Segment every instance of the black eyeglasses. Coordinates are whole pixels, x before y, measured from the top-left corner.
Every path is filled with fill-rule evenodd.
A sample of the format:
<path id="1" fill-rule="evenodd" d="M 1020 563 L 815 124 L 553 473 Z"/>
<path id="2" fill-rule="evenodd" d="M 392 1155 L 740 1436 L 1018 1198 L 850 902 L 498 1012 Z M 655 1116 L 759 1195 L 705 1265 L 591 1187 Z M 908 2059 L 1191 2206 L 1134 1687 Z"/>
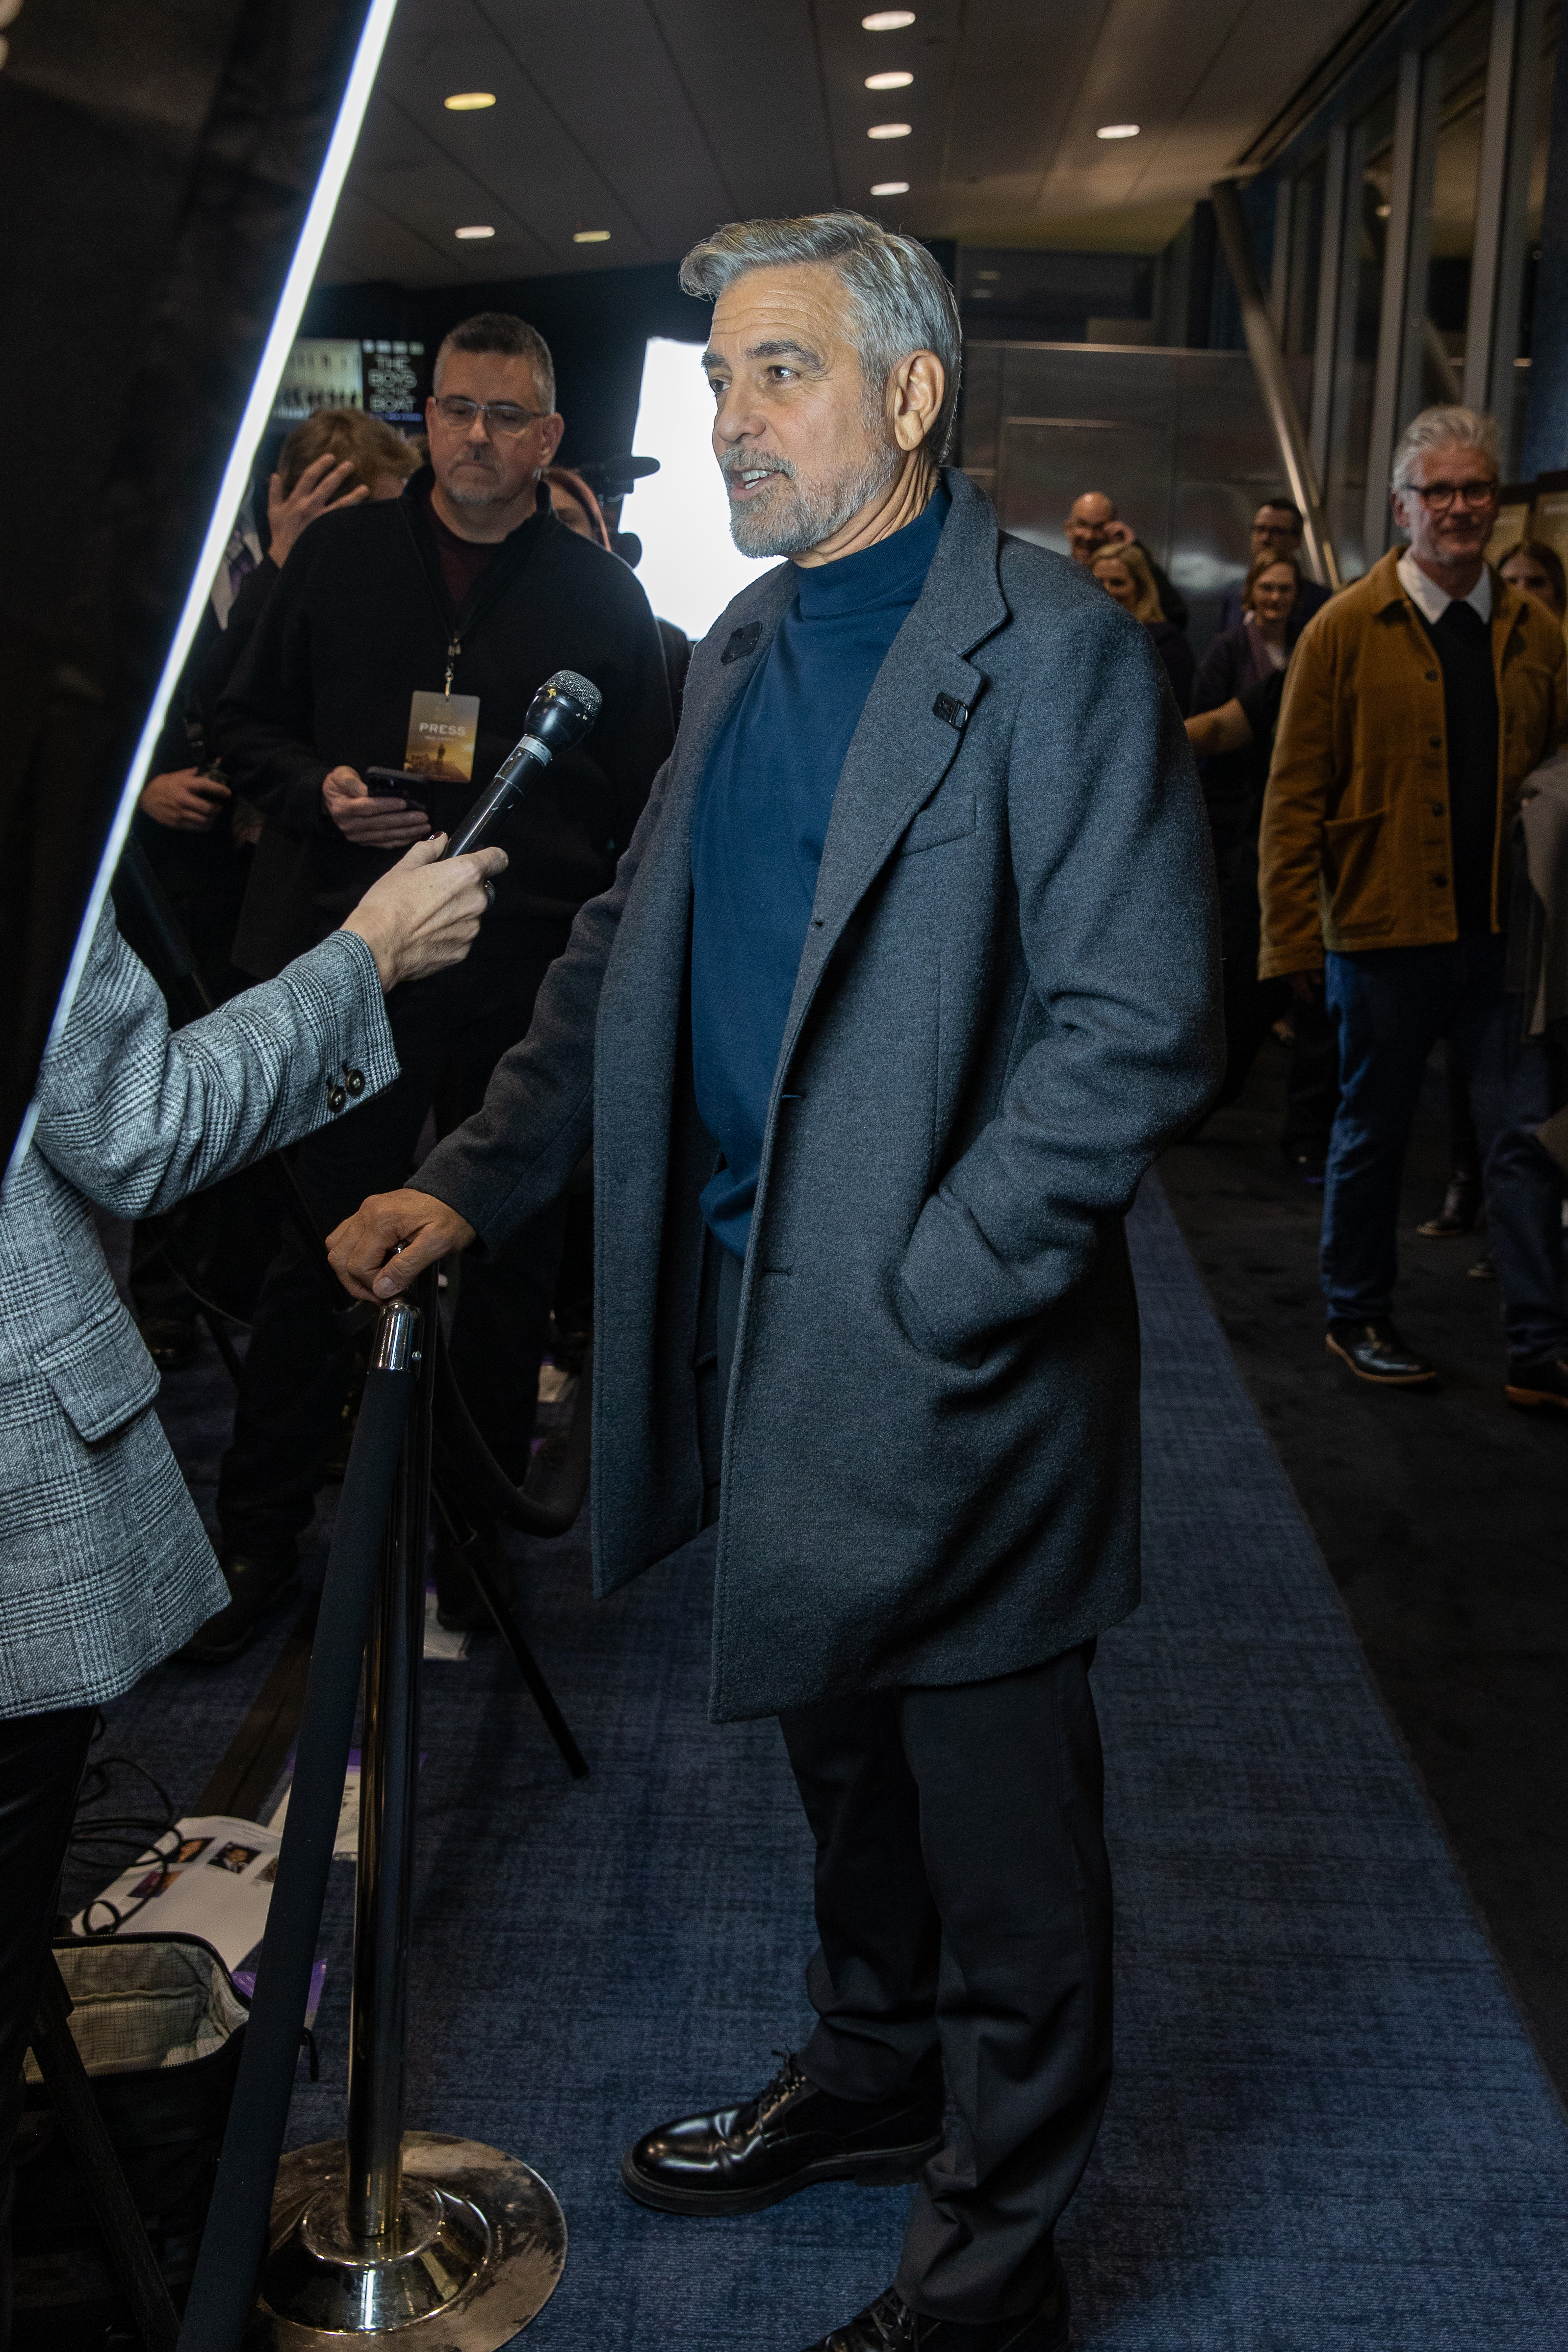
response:
<path id="1" fill-rule="evenodd" d="M 434 405 L 444 423 L 456 430 L 470 431 L 476 416 L 484 419 L 487 431 L 505 437 L 516 437 L 546 414 L 505 402 L 480 403 L 455 395 L 439 397 Z"/>
<path id="2" fill-rule="evenodd" d="M 1493 479 L 1473 478 L 1461 483 L 1437 482 L 1427 485 L 1411 483 L 1405 486 L 1407 489 L 1414 490 L 1433 511 L 1441 512 L 1450 509 L 1458 500 L 1468 508 L 1481 509 L 1492 502 L 1497 494 L 1498 485 Z"/>

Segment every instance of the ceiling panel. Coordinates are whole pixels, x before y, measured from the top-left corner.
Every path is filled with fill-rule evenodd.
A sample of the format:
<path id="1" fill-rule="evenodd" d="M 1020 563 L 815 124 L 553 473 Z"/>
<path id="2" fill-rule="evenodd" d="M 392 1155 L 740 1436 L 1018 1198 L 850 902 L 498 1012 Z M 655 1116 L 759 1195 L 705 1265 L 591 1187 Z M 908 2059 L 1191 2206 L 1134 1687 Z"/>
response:
<path id="1" fill-rule="evenodd" d="M 1260 0 L 915 0 L 915 25 L 885 36 L 862 29 L 867 0 L 402 0 L 322 275 L 340 283 L 373 274 L 417 287 L 674 259 L 720 220 L 852 205 L 920 234 L 980 243 L 1154 249 L 1287 100 L 1360 12 L 1364 0 L 1315 0 L 1311 8 Z M 453 114 L 442 103 L 451 91 L 492 90 L 491 109 Z M 914 77 L 900 91 L 868 92 L 866 76 L 892 69 Z M 1094 132 L 1108 121 L 1137 121 L 1137 139 L 1103 142 Z M 909 137 L 873 142 L 869 128 L 886 120 L 909 122 Z M 873 201 L 869 188 L 878 180 L 908 180 L 908 195 Z M 460 243 L 455 228 L 491 225 L 494 239 Z M 608 229 L 608 240 L 579 246 L 574 231 Z"/>

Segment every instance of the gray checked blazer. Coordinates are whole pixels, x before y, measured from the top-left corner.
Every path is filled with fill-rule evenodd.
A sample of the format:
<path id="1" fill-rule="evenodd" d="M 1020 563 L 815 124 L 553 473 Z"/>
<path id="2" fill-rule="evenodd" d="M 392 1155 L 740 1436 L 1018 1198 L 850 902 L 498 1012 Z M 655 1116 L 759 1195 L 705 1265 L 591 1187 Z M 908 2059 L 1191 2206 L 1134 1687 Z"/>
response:
<path id="1" fill-rule="evenodd" d="M 356 935 L 339 931 L 271 981 L 172 1034 L 153 980 L 120 937 L 107 907 L 98 925 L 71 1013 L 39 1071 L 34 1138 L 0 1199 L 0 1719 L 115 1697 L 188 1637 L 228 1597 L 213 1549 L 152 1406 L 160 1378 L 115 1287 L 93 1223 L 91 1203 L 123 1218 L 152 1213 L 316 1128 L 386 1085 L 399 1073 L 372 953 Z"/>

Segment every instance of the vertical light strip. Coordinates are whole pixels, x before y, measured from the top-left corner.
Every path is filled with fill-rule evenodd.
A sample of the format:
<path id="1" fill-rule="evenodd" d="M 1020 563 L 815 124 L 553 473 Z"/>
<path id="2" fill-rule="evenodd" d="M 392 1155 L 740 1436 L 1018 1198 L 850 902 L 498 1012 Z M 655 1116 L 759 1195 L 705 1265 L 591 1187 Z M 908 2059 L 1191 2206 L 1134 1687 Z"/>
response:
<path id="1" fill-rule="evenodd" d="M 281 372 L 293 344 L 361 125 L 398 0 L 371 0 L 336 123 L 235 440 L 173 640 L 129 771 L 45 1048 L 53 1045 L 68 1017 L 86 957 L 134 810 L 145 771 L 195 633 L 271 410 Z M 18 1165 L 29 1142 L 37 1112 L 29 1106 L 9 1165 Z"/>

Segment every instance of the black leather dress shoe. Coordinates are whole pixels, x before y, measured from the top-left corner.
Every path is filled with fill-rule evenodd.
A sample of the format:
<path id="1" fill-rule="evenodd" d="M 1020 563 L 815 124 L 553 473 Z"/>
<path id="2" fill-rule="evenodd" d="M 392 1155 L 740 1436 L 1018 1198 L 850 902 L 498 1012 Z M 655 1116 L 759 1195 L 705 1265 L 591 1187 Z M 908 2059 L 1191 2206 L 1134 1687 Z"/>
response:
<path id="1" fill-rule="evenodd" d="M 893 2185 L 915 2179 L 922 2164 L 942 2146 L 943 2088 L 939 2068 L 934 2065 L 916 2085 L 890 2103 L 848 2102 L 820 2089 L 801 2073 L 791 2055 L 762 2093 L 741 2105 L 670 2123 L 641 2138 L 622 2161 L 622 2185 L 638 2202 L 670 2212 L 709 2215 L 757 2211 L 817 2182 L 847 2178 L 863 2185 Z"/>
<path id="2" fill-rule="evenodd" d="M 1026 2318 L 979 2324 L 931 2318 L 913 2312 L 894 2288 L 880 2296 L 845 2327 L 834 2330 L 810 2348 L 811 2352 L 1065 2352 L 1071 2338 L 1070 2305 L 1065 2276 L 1059 2265 L 1051 2294 L 1040 2308 Z"/>
<path id="3" fill-rule="evenodd" d="M 1568 1362 L 1560 1359 L 1531 1361 L 1511 1359 L 1504 1391 L 1510 1403 L 1527 1407 L 1552 1407 L 1568 1412 Z"/>
<path id="4" fill-rule="evenodd" d="M 1404 1340 L 1391 1318 L 1380 1318 L 1364 1321 L 1334 1320 L 1328 1325 L 1325 1343 L 1329 1350 L 1340 1358 L 1360 1379 L 1377 1385 L 1408 1387 L 1429 1385 L 1437 1377 L 1435 1365 L 1422 1357 Z"/>
<path id="5" fill-rule="evenodd" d="M 263 1619 L 276 1605 L 299 1591 L 302 1586 L 293 1546 L 285 1552 L 262 1555 L 233 1550 L 221 1563 L 231 1597 L 228 1603 L 204 1622 L 174 1655 L 183 1663 L 202 1665 L 225 1664 L 240 1656 L 253 1643 Z"/>

